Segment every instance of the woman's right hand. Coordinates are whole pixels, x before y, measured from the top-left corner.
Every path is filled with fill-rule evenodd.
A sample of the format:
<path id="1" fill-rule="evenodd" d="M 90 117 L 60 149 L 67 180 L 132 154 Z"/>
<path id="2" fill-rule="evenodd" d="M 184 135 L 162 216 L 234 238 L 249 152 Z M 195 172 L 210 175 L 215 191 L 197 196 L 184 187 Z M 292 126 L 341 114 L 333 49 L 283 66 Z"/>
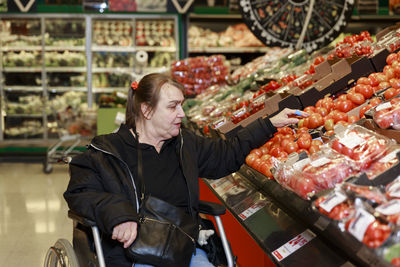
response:
<path id="1" fill-rule="evenodd" d="M 128 248 L 133 242 L 136 239 L 137 235 L 137 223 L 133 221 L 129 221 L 120 224 L 114 227 L 113 230 L 112 235 L 112 239 L 117 240 L 122 243 L 124 243 L 124 248 Z"/>

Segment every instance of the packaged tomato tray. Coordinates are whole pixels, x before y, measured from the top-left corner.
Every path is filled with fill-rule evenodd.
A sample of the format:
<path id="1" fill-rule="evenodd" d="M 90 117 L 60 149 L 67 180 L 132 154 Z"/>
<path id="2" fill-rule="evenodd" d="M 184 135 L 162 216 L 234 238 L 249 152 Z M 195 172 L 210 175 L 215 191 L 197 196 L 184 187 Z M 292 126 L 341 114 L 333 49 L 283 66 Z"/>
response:
<path id="1" fill-rule="evenodd" d="M 325 195 L 320 196 L 314 201 L 312 205 L 313 209 L 323 214 L 332 219 L 337 221 L 341 221 L 351 216 L 355 213 L 355 209 L 353 204 L 348 198 L 345 193 L 340 190 L 333 190 Z"/>
<path id="2" fill-rule="evenodd" d="M 359 241 L 363 243 L 369 247 L 374 249 L 378 248 L 382 246 L 386 243 L 389 243 L 392 232 L 394 232 L 393 228 L 391 225 L 381 221 L 375 217 L 370 213 L 366 210 L 361 207 L 357 207 L 354 216 L 348 219 L 345 225 L 345 229 Z"/>
<path id="3" fill-rule="evenodd" d="M 378 126 L 383 129 L 392 128 L 398 130 L 400 130 L 400 98 L 394 98 L 389 101 L 386 101 L 379 105 L 374 108 L 372 112 L 373 119 Z"/>
<path id="4" fill-rule="evenodd" d="M 357 185 L 350 183 L 346 183 L 348 182 L 342 184 L 341 188 L 346 194 L 348 196 L 353 199 L 359 198 L 360 199 L 367 202 L 369 204 L 373 206 L 376 206 L 386 202 L 387 200 L 386 196 L 385 195 L 380 188 L 381 187 L 365 186 Z"/>
<path id="5" fill-rule="evenodd" d="M 387 137 L 383 136 L 358 125 L 351 125 L 336 134 L 335 135 L 328 144 L 332 149 L 341 154 L 351 161 L 353 168 L 363 171 L 367 170 L 372 163 L 374 161 L 381 157 L 395 142 Z"/>
<path id="6" fill-rule="evenodd" d="M 354 171 L 345 159 L 344 156 L 337 153 L 328 148 L 326 148 L 308 157 L 293 162 L 293 158 L 289 159 L 284 163 L 276 167 L 274 174 L 275 179 L 284 187 L 294 192 L 304 199 L 310 199 L 317 193 L 323 190 L 333 188 L 336 184 L 341 183 L 348 178 L 357 174 L 358 172 Z"/>
<path id="7" fill-rule="evenodd" d="M 386 191 L 386 197 L 389 199 L 400 199 L 400 177 L 397 177 L 396 179 L 387 185 L 385 189 Z"/>
<path id="8" fill-rule="evenodd" d="M 375 208 L 375 212 L 376 212 L 386 219 L 385 220 L 394 225 L 399 226 L 400 226 L 400 199 L 393 199 L 389 201 L 380 205 Z"/>

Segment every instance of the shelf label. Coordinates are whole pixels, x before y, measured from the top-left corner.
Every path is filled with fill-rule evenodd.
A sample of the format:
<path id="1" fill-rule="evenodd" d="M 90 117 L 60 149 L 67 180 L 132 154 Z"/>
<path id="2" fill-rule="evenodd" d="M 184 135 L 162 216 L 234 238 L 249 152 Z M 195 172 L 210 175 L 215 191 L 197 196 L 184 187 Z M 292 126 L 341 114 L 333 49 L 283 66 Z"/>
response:
<path id="1" fill-rule="evenodd" d="M 271 253 L 278 261 L 281 261 L 305 245 L 313 239 L 316 235 L 311 230 L 307 229 L 302 233 L 298 235 Z"/>
<path id="2" fill-rule="evenodd" d="M 335 192 L 324 200 L 324 201 L 320 203 L 320 207 L 324 209 L 325 211 L 330 212 L 336 206 L 344 202 L 347 198 L 344 194 L 338 191 L 336 192 Z"/>
<path id="3" fill-rule="evenodd" d="M 399 213 L 400 213 L 400 199 L 394 199 L 390 201 L 377 207 L 376 210 L 377 211 L 382 214 L 385 215 L 393 215 Z"/>
<path id="4" fill-rule="evenodd" d="M 377 111 L 379 111 L 385 109 L 391 108 L 392 106 L 390 102 L 385 102 L 387 103 L 383 103 L 379 105 L 374 109 Z"/>
<path id="5" fill-rule="evenodd" d="M 363 209 L 358 209 L 357 212 L 355 219 L 349 226 L 348 230 L 355 238 L 361 242 L 362 242 L 363 238 L 368 227 L 371 223 L 375 221 L 375 217 Z"/>
<path id="6" fill-rule="evenodd" d="M 395 159 L 397 154 L 400 150 L 400 149 L 397 149 L 391 152 L 387 155 L 380 159 L 379 162 L 386 163 L 388 163 L 394 159 Z"/>
<path id="7" fill-rule="evenodd" d="M 257 202 L 247 209 L 240 214 L 238 216 L 243 220 L 245 220 L 262 208 L 265 207 L 266 203 L 264 202 Z"/>
<path id="8" fill-rule="evenodd" d="M 366 140 L 358 135 L 358 134 L 354 132 L 350 132 L 350 133 L 342 138 L 339 138 L 339 142 L 349 148 L 352 149 L 366 142 Z"/>
<path id="9" fill-rule="evenodd" d="M 315 160 L 310 163 L 313 167 L 316 167 L 314 168 L 320 167 L 330 162 L 331 162 L 331 160 L 325 157 L 320 157 L 322 158 L 319 158 Z"/>

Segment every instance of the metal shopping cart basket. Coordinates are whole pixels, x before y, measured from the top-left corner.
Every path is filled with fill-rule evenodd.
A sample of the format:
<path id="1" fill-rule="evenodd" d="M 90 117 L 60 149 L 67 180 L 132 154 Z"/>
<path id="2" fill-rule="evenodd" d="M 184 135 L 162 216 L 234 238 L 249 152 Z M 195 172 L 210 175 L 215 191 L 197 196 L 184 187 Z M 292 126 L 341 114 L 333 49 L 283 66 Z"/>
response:
<path id="1" fill-rule="evenodd" d="M 53 163 L 69 163 L 73 156 L 81 152 L 79 145 L 84 140 L 94 135 L 96 128 L 96 114 L 95 110 L 88 110 L 78 112 L 73 110 L 70 106 L 64 110 L 55 112 L 54 113 L 54 117 L 56 118 L 57 132 L 59 138 L 57 142 L 50 146 L 47 150 L 46 157 L 43 163 L 43 172 L 47 174 L 53 172 Z"/>

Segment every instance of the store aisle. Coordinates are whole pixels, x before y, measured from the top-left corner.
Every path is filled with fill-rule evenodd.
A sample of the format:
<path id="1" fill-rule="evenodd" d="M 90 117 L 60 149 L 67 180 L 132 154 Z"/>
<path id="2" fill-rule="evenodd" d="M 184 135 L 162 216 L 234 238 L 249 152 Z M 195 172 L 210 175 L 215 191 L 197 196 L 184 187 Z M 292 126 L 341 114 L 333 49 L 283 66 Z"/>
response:
<path id="1" fill-rule="evenodd" d="M 51 174 L 47 175 L 43 173 L 41 164 L 7 163 L 0 163 L 0 266 L 14 267 L 27 266 L 42 266 L 47 249 L 59 238 L 65 238 L 70 241 L 72 236 L 72 222 L 67 216 L 67 206 L 62 196 L 68 182 L 68 169 L 66 165 L 57 165 Z"/>

